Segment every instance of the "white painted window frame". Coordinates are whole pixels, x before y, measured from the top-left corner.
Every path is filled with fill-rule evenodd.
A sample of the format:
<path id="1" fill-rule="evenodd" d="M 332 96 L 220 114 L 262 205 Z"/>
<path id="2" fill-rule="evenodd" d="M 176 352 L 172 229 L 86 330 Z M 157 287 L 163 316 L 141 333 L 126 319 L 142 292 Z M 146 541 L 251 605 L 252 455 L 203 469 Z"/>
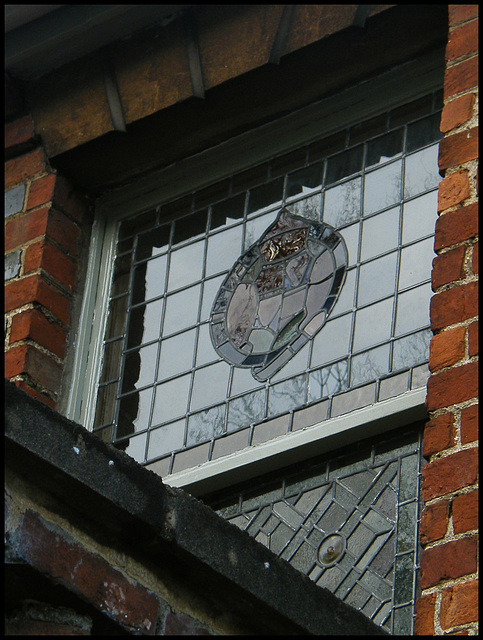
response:
<path id="1" fill-rule="evenodd" d="M 253 130 L 235 137 L 221 144 L 155 172 L 131 185 L 111 191 L 100 197 L 96 204 L 96 216 L 92 231 L 84 294 L 76 338 L 72 372 L 65 410 L 66 416 L 91 430 L 94 418 L 96 394 L 101 365 L 103 337 L 106 329 L 107 305 L 112 275 L 117 228 L 123 219 L 208 185 L 279 154 L 287 152 L 420 97 L 441 87 L 443 78 L 442 51 L 436 51 L 420 59 L 407 63 Z M 168 477 L 168 484 L 184 488 L 197 495 L 284 465 L 289 461 L 293 462 L 423 418 L 426 387 L 399 396 L 284 436 Z M 384 103 L 378 102 L 373 97 L 383 95 Z"/>

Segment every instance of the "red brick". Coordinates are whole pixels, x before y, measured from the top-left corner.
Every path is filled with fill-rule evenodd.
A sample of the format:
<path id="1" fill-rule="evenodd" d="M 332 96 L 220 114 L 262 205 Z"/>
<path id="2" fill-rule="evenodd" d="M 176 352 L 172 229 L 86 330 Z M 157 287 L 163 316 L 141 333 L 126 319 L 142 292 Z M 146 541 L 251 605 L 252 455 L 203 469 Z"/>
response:
<path id="1" fill-rule="evenodd" d="M 33 177 L 37 174 L 46 170 L 46 164 L 43 153 L 39 148 L 22 156 L 12 159 L 5 163 L 5 177 L 6 175 L 5 187 L 13 186 L 28 179 Z"/>
<path id="2" fill-rule="evenodd" d="M 446 169 L 453 167 L 478 158 L 478 127 L 473 128 L 453 135 L 447 136 L 441 140 L 439 147 L 439 152 L 438 161 L 440 172 L 442 172 Z"/>
<path id="3" fill-rule="evenodd" d="M 434 618 L 435 612 L 436 594 L 432 593 L 432 594 L 422 596 L 416 600 L 415 607 L 415 612 L 414 635 L 434 635 Z"/>
<path id="4" fill-rule="evenodd" d="M 56 181 L 54 196 L 54 202 L 56 207 L 66 212 L 78 222 L 83 223 L 86 218 L 91 219 L 92 215 L 89 207 L 90 203 L 87 197 L 74 188 L 70 182 L 63 177 L 58 175 Z"/>
<path id="5" fill-rule="evenodd" d="M 428 457 L 435 453 L 443 451 L 455 444 L 456 432 L 454 424 L 454 418 L 453 413 L 449 412 L 436 417 L 427 422 L 424 428 L 423 447 L 423 456 Z"/>
<path id="6" fill-rule="evenodd" d="M 30 276 L 19 280 L 12 281 L 5 285 L 5 311 L 10 311 L 19 307 L 25 304 L 35 301 L 38 284 L 38 276 Z"/>
<path id="7" fill-rule="evenodd" d="M 20 345 L 10 349 L 5 352 L 4 369 L 4 374 L 6 378 L 11 378 L 21 374 L 24 370 L 27 350 L 27 345 Z"/>
<path id="8" fill-rule="evenodd" d="M 475 572 L 477 567 L 477 539 L 475 535 L 471 537 L 464 538 L 424 550 L 422 554 L 421 565 L 421 588 L 424 589 L 435 585 L 444 580 L 457 578 Z"/>
<path id="9" fill-rule="evenodd" d="M 446 104 L 443 109 L 441 119 L 440 128 L 441 132 L 446 133 L 460 125 L 464 124 L 472 118 L 475 99 L 475 95 L 470 93 L 459 97 Z"/>
<path id="10" fill-rule="evenodd" d="M 5 287 L 5 310 L 8 311 L 18 308 L 26 304 L 37 302 L 47 309 L 66 326 L 70 326 L 70 300 L 63 295 L 36 275 L 32 275 L 22 279 L 9 282 Z"/>
<path id="11" fill-rule="evenodd" d="M 31 183 L 29 193 L 27 205 L 27 210 L 47 203 L 52 200 L 57 175 L 53 174 L 37 179 Z"/>
<path id="12" fill-rule="evenodd" d="M 435 331 L 439 330 L 456 323 L 478 316 L 478 282 L 472 282 L 467 284 L 461 285 L 436 294 L 431 298 L 430 307 L 431 328 Z"/>
<path id="13" fill-rule="evenodd" d="M 444 99 L 449 98 L 457 94 L 478 87 L 478 57 L 476 56 L 446 69 L 444 83 Z"/>
<path id="14" fill-rule="evenodd" d="M 446 60 L 454 60 L 463 56 L 474 52 L 478 50 L 478 20 L 473 20 L 451 31 L 449 37 L 446 49 Z"/>
<path id="15" fill-rule="evenodd" d="M 478 204 L 476 203 L 458 209 L 455 211 L 447 213 L 439 217 L 436 223 L 435 238 L 435 251 L 451 246 L 472 238 L 478 234 Z"/>
<path id="16" fill-rule="evenodd" d="M 425 502 L 452 492 L 472 485 L 476 482 L 478 475 L 478 450 L 473 448 L 457 452 L 431 462 L 424 467 L 422 472 L 423 482 L 423 497 Z"/>
<path id="17" fill-rule="evenodd" d="M 454 534 L 459 534 L 478 529 L 478 489 L 470 493 L 459 495 L 453 501 L 452 509 Z"/>
<path id="18" fill-rule="evenodd" d="M 432 411 L 478 397 L 478 362 L 474 362 L 455 367 L 430 376 L 427 386 L 427 391 L 426 404 L 428 411 Z"/>
<path id="19" fill-rule="evenodd" d="M 43 388 L 48 390 L 55 394 L 59 392 L 62 373 L 62 366 L 58 363 L 50 356 L 29 345 L 26 355 L 25 369 L 23 373 L 28 374 L 32 380 L 39 384 Z"/>
<path id="20" fill-rule="evenodd" d="M 24 214 L 8 221 L 5 227 L 5 251 L 8 252 L 20 246 L 29 241 L 42 236 L 46 233 L 48 223 L 49 209 L 48 207 Z"/>
<path id="21" fill-rule="evenodd" d="M 462 203 L 470 194 L 468 171 L 459 171 L 445 178 L 439 183 L 438 196 L 438 213 Z"/>
<path id="22" fill-rule="evenodd" d="M 76 269 L 76 265 L 66 256 L 55 247 L 47 242 L 39 242 L 28 246 L 25 252 L 24 267 L 24 273 L 26 274 L 36 269 L 41 268 L 59 283 L 66 287 L 69 292 L 73 291 L 75 283 Z"/>
<path id="23" fill-rule="evenodd" d="M 448 528 L 449 516 L 449 505 L 448 501 L 441 502 L 431 505 L 425 507 L 421 516 L 420 529 L 420 536 L 421 544 L 425 545 L 431 542 L 444 538 Z"/>
<path id="24" fill-rule="evenodd" d="M 468 356 L 471 357 L 478 355 L 479 351 L 478 346 L 479 348 L 478 341 L 478 321 L 477 321 L 470 324 L 467 329 L 468 333 Z"/>
<path id="25" fill-rule="evenodd" d="M 448 5 L 449 21 L 449 25 L 453 27 L 460 23 L 473 18 L 478 17 L 478 4 L 466 5 L 468 4 L 454 5 Z"/>
<path id="26" fill-rule="evenodd" d="M 464 357 L 466 349 L 465 341 L 466 331 L 465 327 L 457 327 L 433 336 L 430 343 L 430 348 L 429 369 L 433 372 L 456 363 Z"/>
<path id="27" fill-rule="evenodd" d="M 51 322 L 37 309 L 32 309 L 15 315 L 12 319 L 10 335 L 10 344 L 26 339 L 30 339 L 47 349 L 62 359 L 65 355 L 66 333 L 64 329 L 58 325 Z"/>
<path id="28" fill-rule="evenodd" d="M 432 267 L 432 286 L 433 290 L 437 290 L 441 286 L 461 279 L 465 277 L 464 265 L 466 250 L 466 246 L 460 246 L 439 255 L 433 259 Z"/>
<path id="29" fill-rule="evenodd" d="M 142 635 L 154 635 L 159 606 L 157 599 L 154 594 L 132 579 L 128 580 L 121 572 L 114 568 L 103 558 L 85 549 L 71 538 L 66 536 L 62 530 L 51 523 L 47 523 L 37 514 L 27 510 L 18 535 L 18 547 L 20 555 L 32 566 L 66 587 L 94 606 L 132 631 Z"/>
<path id="30" fill-rule="evenodd" d="M 34 398 L 42 402 L 50 407 L 55 410 L 57 405 L 55 401 L 44 393 L 42 393 L 32 388 L 26 381 L 22 380 L 16 380 L 15 382 L 16 386 L 23 390 Z"/>
<path id="31" fill-rule="evenodd" d="M 466 444 L 478 440 L 478 409 L 479 405 L 477 404 L 462 409 L 461 418 L 460 435 L 462 444 Z"/>
<path id="32" fill-rule="evenodd" d="M 47 230 L 47 236 L 55 241 L 70 254 L 74 257 L 78 256 L 79 249 L 78 242 L 79 244 L 80 231 L 79 227 L 62 213 L 53 208 L 52 207 L 49 214 Z"/>
<path id="33" fill-rule="evenodd" d="M 44 281 L 40 278 L 37 291 L 37 301 L 46 308 L 58 319 L 66 326 L 70 326 L 70 300 Z"/>
<path id="34" fill-rule="evenodd" d="M 5 149 L 7 149 L 33 141 L 35 134 L 33 121 L 29 115 L 16 120 L 5 125 Z"/>
<path id="35" fill-rule="evenodd" d="M 442 595 L 440 615 L 441 629 L 446 630 L 456 626 L 478 621 L 478 579 L 468 583 L 455 585 L 443 591 Z"/>
<path id="36" fill-rule="evenodd" d="M 30 377 L 33 382 L 54 394 L 58 393 L 62 371 L 60 365 L 47 355 L 30 345 L 19 345 L 6 351 L 5 356 L 5 377 L 10 378 L 21 375 L 26 375 Z"/>

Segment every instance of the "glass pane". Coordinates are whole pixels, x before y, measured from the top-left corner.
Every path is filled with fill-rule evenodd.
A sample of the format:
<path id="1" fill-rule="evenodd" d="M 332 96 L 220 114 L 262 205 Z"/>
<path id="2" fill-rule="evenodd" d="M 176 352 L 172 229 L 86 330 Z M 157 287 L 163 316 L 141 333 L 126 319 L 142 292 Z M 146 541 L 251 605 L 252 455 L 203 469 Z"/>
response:
<path id="1" fill-rule="evenodd" d="M 164 383 L 157 386 L 155 390 L 155 399 L 152 423 L 159 424 L 183 416 L 187 411 L 189 387 L 190 387 L 191 375 L 186 375 Z"/>
<path id="2" fill-rule="evenodd" d="M 380 210 L 400 202 L 401 197 L 402 161 L 397 161 L 367 174 L 364 187 L 364 212 L 366 215 Z"/>
<path id="3" fill-rule="evenodd" d="M 322 163 L 318 163 L 292 173 L 287 176 L 286 193 L 286 197 L 289 197 L 300 194 L 308 194 L 314 189 L 320 187 L 322 180 Z"/>
<path id="4" fill-rule="evenodd" d="M 154 377 L 156 366 L 156 362 L 159 344 L 155 343 L 135 351 L 130 352 L 125 356 L 122 389 L 122 393 L 126 393 L 136 388 L 140 388 L 154 382 Z"/>
<path id="5" fill-rule="evenodd" d="M 357 385 L 372 381 L 388 373 L 389 369 L 389 345 L 385 345 L 352 357 L 351 367 L 351 385 Z"/>
<path id="6" fill-rule="evenodd" d="M 167 292 L 172 291 L 186 286 L 201 279 L 202 275 L 205 242 L 198 242 L 186 246 L 171 253 Z"/>
<path id="7" fill-rule="evenodd" d="M 142 463 L 145 461 L 145 454 L 147 437 L 147 433 L 143 433 L 131 438 L 115 446 L 123 450 L 130 456 L 136 460 L 137 462 Z"/>
<path id="8" fill-rule="evenodd" d="M 166 300 L 166 312 L 164 322 L 164 334 L 167 335 L 184 329 L 196 324 L 198 315 L 199 300 L 201 287 L 198 285 L 184 290 L 178 293 L 168 296 Z"/>
<path id="9" fill-rule="evenodd" d="M 269 415 L 274 415 L 288 411 L 304 403 L 306 395 L 306 380 L 305 376 L 299 376 L 275 385 L 269 390 Z"/>
<path id="10" fill-rule="evenodd" d="M 199 211 L 192 215 L 183 218 L 175 222 L 173 241 L 173 246 L 184 241 L 205 233 L 207 224 L 207 210 Z"/>
<path id="11" fill-rule="evenodd" d="M 407 243 L 425 236 L 434 234 L 435 225 L 437 217 L 437 209 L 438 193 L 436 190 L 405 203 L 403 207 L 403 216 L 402 239 L 403 244 Z"/>
<path id="12" fill-rule="evenodd" d="M 418 121 L 412 124 L 408 125 L 407 132 L 406 148 L 408 152 L 410 152 L 427 145 L 443 137 L 440 131 L 441 113 L 438 112 L 428 117 Z"/>
<path id="13" fill-rule="evenodd" d="M 362 235 L 361 260 L 363 261 L 376 256 L 398 246 L 399 228 L 399 206 L 380 214 L 364 220 L 362 226 L 363 230 Z"/>
<path id="14" fill-rule="evenodd" d="M 326 171 L 325 184 L 328 185 L 358 172 L 362 170 L 363 147 L 360 146 L 353 149 L 348 150 L 334 156 L 328 160 L 327 170 Z"/>
<path id="15" fill-rule="evenodd" d="M 279 178 L 266 184 L 250 190 L 248 204 L 248 214 L 250 214 L 261 210 L 269 206 L 273 206 L 281 203 L 283 195 L 283 178 Z"/>
<path id="16" fill-rule="evenodd" d="M 151 388 L 122 397 L 119 404 L 119 412 L 116 435 L 117 440 L 137 432 L 148 428 L 153 392 Z"/>
<path id="17" fill-rule="evenodd" d="M 398 295 L 397 304 L 396 329 L 395 334 L 396 336 L 425 327 L 429 325 L 429 302 L 431 294 L 431 286 L 429 283 Z"/>
<path id="18" fill-rule="evenodd" d="M 428 329 L 423 331 L 410 335 L 395 341 L 393 347 L 393 370 L 403 369 L 427 362 L 429 358 L 429 347 L 432 334 L 431 330 Z"/>
<path id="19" fill-rule="evenodd" d="M 165 282 L 167 261 L 166 254 L 160 257 L 141 264 L 136 267 L 134 273 L 132 304 L 134 305 L 159 296 L 163 295 L 165 290 Z"/>
<path id="20" fill-rule="evenodd" d="M 327 367 L 322 368 L 317 371 L 312 372 L 309 377 L 309 395 L 308 400 L 311 402 L 340 392 L 347 388 L 349 384 L 348 365 L 346 359 Z"/>
<path id="21" fill-rule="evenodd" d="M 325 193 L 323 215 L 323 221 L 328 224 L 336 228 L 357 220 L 360 216 L 361 212 L 361 179 L 358 178 L 332 188 L 328 189 Z"/>
<path id="22" fill-rule="evenodd" d="M 322 197 L 320 193 L 318 193 L 311 197 L 307 197 L 291 204 L 290 209 L 293 215 L 298 216 L 317 222 L 322 222 Z"/>
<path id="23" fill-rule="evenodd" d="M 313 346 L 311 366 L 315 366 L 318 364 L 331 361 L 346 355 L 349 351 L 349 344 L 351 335 L 352 317 L 352 313 L 341 317 L 337 319 L 328 321 L 321 332 L 316 336 L 313 342 Z"/>
<path id="24" fill-rule="evenodd" d="M 206 441 L 223 434 L 224 428 L 225 405 L 220 405 L 190 416 L 188 420 L 187 439 L 187 446 L 191 446 Z"/>
<path id="25" fill-rule="evenodd" d="M 366 154 L 366 166 L 384 163 L 401 153 L 403 149 L 403 129 L 392 132 L 376 139 L 372 142 L 368 144 Z"/>
<path id="26" fill-rule="evenodd" d="M 357 311 L 356 315 L 354 345 L 354 350 L 360 350 L 389 339 L 391 334 L 391 330 L 394 299 L 391 298 Z"/>
<path id="27" fill-rule="evenodd" d="M 438 145 L 434 145 L 407 157 L 405 163 L 405 176 L 404 197 L 407 198 L 415 196 L 423 192 L 437 187 L 441 179 L 438 168 Z"/>
<path id="28" fill-rule="evenodd" d="M 393 253 L 365 264 L 360 267 L 359 275 L 358 304 L 363 305 L 394 294 L 396 285 L 396 281 L 397 251 Z"/>
<path id="29" fill-rule="evenodd" d="M 151 431 L 149 438 L 149 447 L 148 458 L 158 457 L 176 450 L 182 447 L 184 442 L 184 420 L 172 423 Z"/>
<path id="30" fill-rule="evenodd" d="M 208 276 L 228 270 L 232 265 L 241 252 L 241 244 L 243 228 L 241 226 L 237 226 L 226 231 L 209 237 L 208 244 L 206 262 L 206 276 Z"/>
<path id="31" fill-rule="evenodd" d="M 193 390 L 191 398 L 191 410 L 193 411 L 221 401 L 225 400 L 227 391 L 228 380 L 230 369 L 228 365 L 224 362 L 220 362 L 213 365 L 197 370 L 194 376 Z"/>
<path id="32" fill-rule="evenodd" d="M 228 226 L 243 218 L 245 205 L 245 194 L 243 193 L 212 206 L 210 229 L 215 229 L 222 226 Z"/>
<path id="33" fill-rule="evenodd" d="M 164 304 L 164 300 L 160 299 L 154 302 L 132 309 L 129 316 L 128 342 L 127 347 L 131 348 L 140 344 L 155 340 L 159 337 L 162 312 Z"/>
<path id="34" fill-rule="evenodd" d="M 136 260 L 141 260 L 155 256 L 164 253 L 168 250 L 171 229 L 171 225 L 164 225 L 143 234 L 140 234 L 138 238 L 136 253 Z"/>
<path id="35" fill-rule="evenodd" d="M 233 399 L 230 403 L 228 415 L 227 430 L 230 431 L 261 421 L 266 415 L 266 390 L 264 389 Z"/>
<path id="36" fill-rule="evenodd" d="M 168 378 L 181 373 L 192 370 L 196 335 L 196 330 L 191 330 L 161 341 L 161 350 L 157 377 L 159 380 Z"/>
<path id="37" fill-rule="evenodd" d="M 399 279 L 399 288 L 403 289 L 415 284 L 428 280 L 431 269 L 432 262 L 435 256 L 433 248 L 434 241 L 432 237 L 417 243 L 403 249 L 401 253 L 401 259 Z"/>

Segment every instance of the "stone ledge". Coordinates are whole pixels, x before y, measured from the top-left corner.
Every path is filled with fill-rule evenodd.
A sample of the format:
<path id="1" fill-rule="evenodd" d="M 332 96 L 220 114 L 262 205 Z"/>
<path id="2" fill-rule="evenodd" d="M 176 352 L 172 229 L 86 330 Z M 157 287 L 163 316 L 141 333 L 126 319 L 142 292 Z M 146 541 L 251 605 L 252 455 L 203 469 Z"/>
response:
<path id="1" fill-rule="evenodd" d="M 226 522 L 208 507 L 183 491 L 164 485 L 160 477 L 142 467 L 124 453 L 105 443 L 82 427 L 68 420 L 27 395 L 10 382 L 6 380 L 6 458 L 13 471 L 48 495 L 58 509 L 76 512 L 81 520 L 93 524 L 120 549 L 135 552 L 151 566 L 162 563 L 171 565 L 182 584 L 189 583 L 191 588 L 216 602 L 219 609 L 225 601 L 230 611 L 242 621 L 249 611 L 252 628 L 258 628 L 260 633 L 279 633 L 388 635 L 363 615 L 314 583 L 235 526 Z"/>

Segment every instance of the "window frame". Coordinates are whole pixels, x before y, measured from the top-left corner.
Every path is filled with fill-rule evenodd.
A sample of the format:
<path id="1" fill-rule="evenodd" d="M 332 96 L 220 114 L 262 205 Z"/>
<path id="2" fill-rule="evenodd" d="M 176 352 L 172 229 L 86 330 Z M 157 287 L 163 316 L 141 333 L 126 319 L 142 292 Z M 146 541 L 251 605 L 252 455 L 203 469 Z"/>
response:
<path id="1" fill-rule="evenodd" d="M 142 178 L 131 185 L 113 190 L 98 198 L 91 240 L 84 293 L 77 334 L 72 373 L 65 411 L 67 417 L 91 429 L 94 418 L 96 394 L 102 359 L 102 343 L 106 328 L 108 298 L 113 272 L 115 243 L 118 226 L 123 219 L 211 184 L 232 174 L 265 161 L 276 155 L 289 152 L 316 139 L 327 136 L 443 87 L 444 53 L 439 50 L 406 63 L 271 122 L 234 137 L 216 146 Z M 424 406 L 426 391 L 424 387 L 291 433 L 279 438 L 168 476 L 170 485 L 184 488 L 197 495 L 258 474 L 283 467 L 287 463 L 333 449 L 423 418 L 426 414 Z M 384 95 L 384 104 L 377 103 L 373 98 L 379 95 Z M 155 470 L 156 463 L 147 466 Z"/>

